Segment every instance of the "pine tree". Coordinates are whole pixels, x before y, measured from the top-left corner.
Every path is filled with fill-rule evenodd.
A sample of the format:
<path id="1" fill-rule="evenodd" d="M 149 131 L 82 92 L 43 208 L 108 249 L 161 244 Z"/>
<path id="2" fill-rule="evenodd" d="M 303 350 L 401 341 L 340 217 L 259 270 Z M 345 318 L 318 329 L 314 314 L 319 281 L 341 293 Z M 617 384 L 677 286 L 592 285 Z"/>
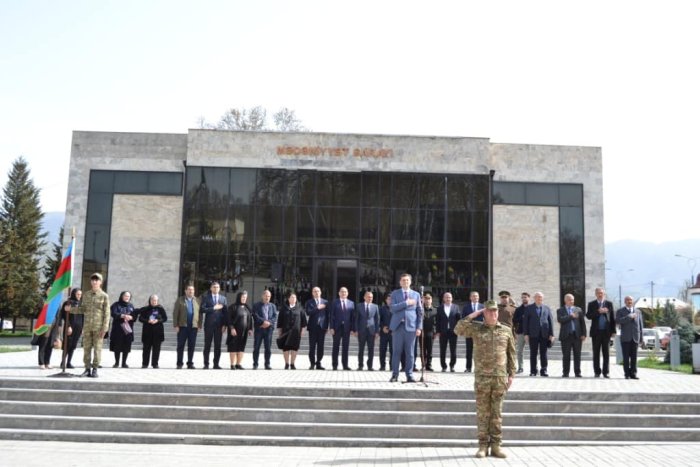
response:
<path id="1" fill-rule="evenodd" d="M 58 236 L 58 243 L 52 243 L 52 254 L 46 258 L 42 271 L 43 278 L 44 280 L 42 284 L 42 298 L 46 298 L 57 273 L 62 260 L 63 250 L 62 244 L 64 231 L 64 226 L 61 226 Z"/>
<path id="2" fill-rule="evenodd" d="M 4 318 L 13 317 L 33 318 L 41 303 L 39 268 L 39 255 L 44 243 L 45 234 L 41 230 L 43 215 L 40 205 L 40 190 L 34 186 L 26 160 L 21 157 L 14 161 L 0 200 L 0 311 Z"/>

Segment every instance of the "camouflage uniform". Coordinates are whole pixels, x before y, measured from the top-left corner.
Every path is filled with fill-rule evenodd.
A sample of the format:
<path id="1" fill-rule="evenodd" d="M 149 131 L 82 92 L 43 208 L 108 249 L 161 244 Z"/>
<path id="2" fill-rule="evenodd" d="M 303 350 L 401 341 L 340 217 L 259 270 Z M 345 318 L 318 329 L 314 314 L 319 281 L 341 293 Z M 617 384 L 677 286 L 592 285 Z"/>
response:
<path id="1" fill-rule="evenodd" d="M 84 314 L 83 336 L 84 364 L 86 369 L 95 368 L 99 367 L 101 360 L 101 355 L 104 336 L 108 329 L 110 317 L 110 312 L 109 297 L 104 291 L 100 290 L 96 291 L 91 290 L 83 293 L 81 304 L 77 308 L 73 308 L 71 313 Z M 94 357 L 90 357 L 94 351 Z"/>
<path id="2" fill-rule="evenodd" d="M 473 321 L 467 317 L 458 322 L 454 330 L 455 334 L 473 338 L 475 350 L 475 377 L 474 388 L 476 399 L 476 406 L 478 430 L 478 438 L 480 446 L 496 445 L 500 446 L 502 439 L 502 407 L 505 393 L 507 389 L 508 377 L 515 375 L 515 350 L 514 339 L 511 328 L 500 323 L 490 326 L 477 321 Z"/>

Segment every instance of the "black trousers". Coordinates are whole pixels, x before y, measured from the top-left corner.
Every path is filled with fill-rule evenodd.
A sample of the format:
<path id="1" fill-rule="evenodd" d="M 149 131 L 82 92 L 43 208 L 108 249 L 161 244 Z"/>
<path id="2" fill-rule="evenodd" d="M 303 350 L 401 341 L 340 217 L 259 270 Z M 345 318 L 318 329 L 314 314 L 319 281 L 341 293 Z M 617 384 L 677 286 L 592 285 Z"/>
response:
<path id="1" fill-rule="evenodd" d="M 431 368 L 432 357 L 433 347 L 433 334 L 423 334 L 416 339 L 419 341 L 421 352 L 417 358 L 424 358 L 424 363 L 421 359 L 421 366 L 427 368 Z"/>
<path id="2" fill-rule="evenodd" d="M 72 328 L 72 334 L 68 338 L 68 342 L 66 364 L 70 364 L 75 350 L 79 343 L 83 328 L 82 325 L 73 325 Z"/>
<path id="3" fill-rule="evenodd" d="M 142 367 L 147 367 L 150 361 L 153 367 L 157 367 L 158 366 L 161 347 L 162 342 L 158 341 L 149 341 L 147 342 L 143 342 Z"/>
<path id="4" fill-rule="evenodd" d="M 530 374 L 537 374 L 537 360 L 538 352 L 539 350 L 540 362 L 540 373 L 546 372 L 548 364 L 547 353 L 547 345 L 548 339 L 546 338 L 529 336 L 530 358 Z"/>
<path id="5" fill-rule="evenodd" d="M 373 367 L 374 354 L 375 340 L 375 334 L 370 330 L 366 329 L 358 332 L 358 343 L 359 347 L 358 352 L 358 368 L 363 368 L 364 354 L 365 346 L 367 349 L 367 368 L 372 369 Z"/>
<path id="6" fill-rule="evenodd" d="M 447 369 L 446 354 L 448 344 L 449 344 L 450 354 L 450 360 L 449 367 L 454 369 L 457 359 L 457 355 L 456 351 L 457 345 L 457 335 L 450 330 L 445 333 L 441 333 L 439 337 L 440 353 L 440 361 L 442 369 Z"/>
<path id="7" fill-rule="evenodd" d="M 222 333 L 220 324 L 213 326 L 205 327 L 205 339 L 203 353 L 204 366 L 209 366 L 209 359 L 212 343 L 214 343 L 213 360 L 213 366 L 219 366 L 221 353 Z"/>
<path id="8" fill-rule="evenodd" d="M 600 354 L 602 353 L 603 362 L 602 369 L 602 375 L 609 375 L 609 357 L 610 335 L 606 333 L 602 335 L 596 335 L 592 337 L 593 359 L 593 364 L 595 375 L 601 375 Z"/>
<path id="9" fill-rule="evenodd" d="M 386 368 L 386 361 L 387 349 L 389 356 L 389 367 L 391 367 L 392 357 L 392 337 L 391 333 L 384 333 L 382 329 L 380 332 L 379 353 L 379 362 L 381 368 Z"/>
<path id="10" fill-rule="evenodd" d="M 471 338 L 466 338 L 466 369 L 471 371 L 472 367 L 473 353 L 473 339 Z"/>
<path id="11" fill-rule="evenodd" d="M 574 364 L 574 371 L 575 375 L 581 375 L 581 353 L 582 343 L 581 339 L 572 334 L 571 334 L 561 341 L 563 357 L 563 374 L 568 376 L 570 372 L 571 354 L 573 350 Z"/>
<path id="12" fill-rule="evenodd" d="M 324 347 L 326 330 L 321 328 L 314 324 L 313 326 L 310 326 L 308 331 L 309 335 L 309 360 L 311 365 L 320 365 L 324 354 Z"/>
<path id="13" fill-rule="evenodd" d="M 637 348 L 639 344 L 632 341 L 629 342 L 621 342 L 623 357 L 623 364 L 624 372 L 626 377 L 631 377 L 636 376 L 637 370 Z"/>
<path id="14" fill-rule="evenodd" d="M 348 357 L 349 353 L 350 333 L 350 325 L 342 325 L 334 334 L 333 337 L 332 360 L 332 366 L 335 370 L 338 366 L 338 358 L 342 341 L 342 354 L 341 361 L 343 369 L 349 368 Z"/>
<path id="15" fill-rule="evenodd" d="M 183 326 L 178 328 L 177 339 L 177 346 L 176 350 L 177 360 L 176 362 L 177 366 L 183 366 L 184 352 L 185 344 L 187 344 L 187 365 L 193 365 L 193 358 L 195 350 L 197 333 L 199 328 Z"/>

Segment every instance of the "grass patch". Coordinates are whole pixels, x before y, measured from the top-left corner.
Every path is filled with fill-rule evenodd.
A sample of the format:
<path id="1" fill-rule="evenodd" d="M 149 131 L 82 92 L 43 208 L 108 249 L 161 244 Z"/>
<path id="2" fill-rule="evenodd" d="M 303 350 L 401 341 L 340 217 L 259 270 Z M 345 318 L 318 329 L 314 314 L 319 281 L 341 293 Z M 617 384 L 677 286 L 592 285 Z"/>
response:
<path id="1" fill-rule="evenodd" d="M 17 331 L 14 333 L 5 330 L 5 331 L 0 332 L 0 337 L 4 337 L 2 338 L 8 337 L 12 338 L 13 337 L 32 337 L 33 332 L 27 331 Z"/>
<path id="2" fill-rule="evenodd" d="M 19 352 L 31 351 L 31 347 L 27 346 L 20 347 L 12 346 L 0 346 L 0 353 L 4 353 Z"/>
<path id="3" fill-rule="evenodd" d="M 660 370 L 675 371 L 683 373 L 691 374 L 693 373 L 692 364 L 682 364 L 675 370 L 671 370 L 670 363 L 665 363 L 661 360 L 655 360 L 647 358 L 637 360 L 637 366 L 641 368 L 658 369 Z"/>

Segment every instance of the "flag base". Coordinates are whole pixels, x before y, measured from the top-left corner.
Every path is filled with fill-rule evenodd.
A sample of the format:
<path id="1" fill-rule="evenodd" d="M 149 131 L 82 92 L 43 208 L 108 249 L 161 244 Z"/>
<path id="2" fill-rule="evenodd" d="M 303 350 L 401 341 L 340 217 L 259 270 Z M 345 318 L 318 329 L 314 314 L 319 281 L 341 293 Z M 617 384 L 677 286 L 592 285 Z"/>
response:
<path id="1" fill-rule="evenodd" d="M 53 378 L 65 378 L 78 377 L 79 375 L 74 374 L 63 371 L 64 372 L 57 373 L 50 375 L 46 376 L 48 377 Z"/>

